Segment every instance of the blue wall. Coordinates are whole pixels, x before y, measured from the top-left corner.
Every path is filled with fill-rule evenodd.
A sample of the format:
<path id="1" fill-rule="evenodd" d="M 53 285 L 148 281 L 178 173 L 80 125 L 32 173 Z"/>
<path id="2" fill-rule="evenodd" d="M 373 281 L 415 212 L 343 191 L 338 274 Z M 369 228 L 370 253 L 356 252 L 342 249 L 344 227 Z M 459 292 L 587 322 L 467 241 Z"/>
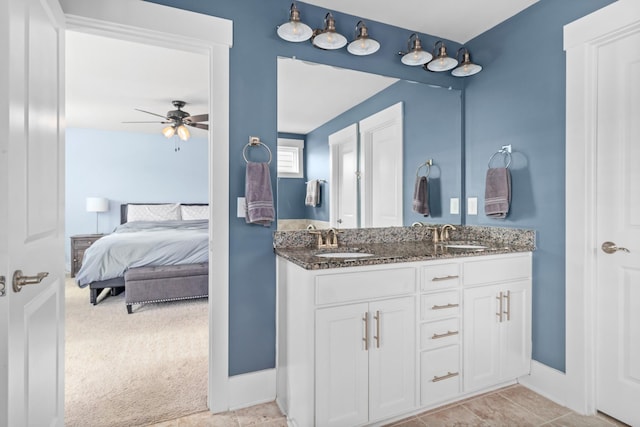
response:
<path id="1" fill-rule="evenodd" d="M 469 196 L 478 196 L 481 209 L 486 161 L 500 145 L 512 143 L 515 151 L 513 167 L 514 189 L 513 209 L 510 217 L 502 221 L 490 221 L 482 216 L 466 218 L 467 223 L 533 228 L 538 231 L 538 249 L 534 255 L 534 359 L 564 371 L 564 95 L 564 54 L 562 50 L 562 25 L 612 2 L 608 0 L 542 0 L 519 15 L 478 37 L 469 43 L 474 59 L 486 68 L 479 75 L 463 80 L 402 65 L 397 55 L 412 31 L 367 21 L 371 36 L 382 42 L 380 51 L 368 57 L 354 57 L 344 50 L 331 52 L 315 49 L 308 43 L 288 43 L 277 38 L 274 27 L 286 20 L 291 2 L 253 0 L 205 2 L 197 0 L 153 0 L 158 3 L 233 20 L 234 44 L 230 52 L 230 259 L 229 370 L 231 375 L 275 367 L 275 262 L 272 246 L 272 228 L 247 226 L 242 219 L 235 218 L 236 198 L 244 194 L 244 163 L 242 151 L 249 135 L 257 135 L 275 151 L 276 145 L 276 56 L 296 57 L 300 59 L 460 89 L 466 84 L 464 119 L 466 178 L 463 183 Z M 298 2 L 304 21 L 315 27 L 320 27 L 326 10 Z M 359 18 L 334 12 L 338 31 L 350 35 Z M 431 46 L 438 38 L 422 36 L 424 46 Z M 447 47 L 454 53 L 460 45 L 448 41 Z M 271 172 L 275 189 L 275 163 Z"/>
<path id="2" fill-rule="evenodd" d="M 99 213 L 99 233 L 110 233 L 120 222 L 120 204 L 130 202 L 193 202 L 206 203 L 208 199 L 208 143 L 206 137 L 194 136 L 187 142 L 180 142 L 180 152 L 174 152 L 174 140 L 168 140 L 161 134 L 152 134 L 69 128 L 66 132 L 66 144 L 65 157 L 66 167 L 65 222 L 66 260 L 69 264 L 69 235 L 96 233 L 96 214 L 85 212 L 85 197 L 104 197 L 109 199 L 109 212 Z"/>
<path id="3" fill-rule="evenodd" d="M 473 54 L 473 60 L 484 66 L 483 72 L 467 80 L 465 121 L 466 145 L 466 197 L 478 197 L 479 215 L 466 217 L 466 223 L 536 229 L 537 234 L 537 249 L 534 253 L 533 282 L 533 359 L 565 372 L 565 100 L 565 60 L 562 31 L 564 25 L 612 2 L 611 0 L 589 0 L 573 1 L 541 0 L 530 8 L 474 39 L 468 45 Z M 484 181 L 488 158 L 506 143 L 513 145 L 511 212 L 505 220 L 488 219 L 483 213 Z"/>
<path id="4" fill-rule="evenodd" d="M 406 226 L 416 221 L 460 224 L 461 215 L 449 215 L 449 197 L 461 197 L 461 91 L 452 90 L 400 80 L 372 97 L 309 133 L 305 147 L 305 155 L 310 176 L 329 180 L 329 152 L 328 139 L 329 135 L 401 101 L 403 102 L 404 125 L 403 178 L 403 222 Z M 411 207 L 417 167 L 430 158 L 434 160 L 429 179 L 429 194 L 431 214 L 428 218 L 412 211 Z M 307 218 L 329 221 L 329 210 L 330 184 L 324 184 L 323 195 L 325 202 L 317 208 L 307 207 Z M 421 175 L 427 171 L 423 167 Z"/>

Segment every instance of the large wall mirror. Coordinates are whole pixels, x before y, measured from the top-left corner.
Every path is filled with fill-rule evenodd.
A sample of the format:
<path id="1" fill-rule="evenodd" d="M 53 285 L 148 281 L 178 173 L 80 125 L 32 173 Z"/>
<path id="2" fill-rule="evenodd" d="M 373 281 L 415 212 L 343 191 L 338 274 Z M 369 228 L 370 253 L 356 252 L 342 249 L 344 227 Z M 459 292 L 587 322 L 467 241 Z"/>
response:
<path id="1" fill-rule="evenodd" d="M 400 174 L 396 177 L 388 173 L 368 182 L 368 186 L 392 186 L 391 180 L 398 180 L 400 194 L 393 206 L 400 214 L 400 225 L 410 225 L 414 222 L 461 224 L 461 215 L 452 208 L 451 198 L 461 200 L 462 166 L 461 92 L 457 90 L 408 81 L 289 58 L 278 58 L 278 136 L 279 162 L 281 168 L 299 167 L 299 174 L 281 169 L 278 178 L 278 230 L 304 229 L 310 226 L 321 228 L 342 225 L 330 222 L 336 210 L 335 199 L 332 213 L 332 190 L 336 196 L 335 154 L 333 161 L 329 141 L 355 125 L 356 133 L 356 159 L 344 174 L 359 180 L 365 142 L 358 130 L 363 123 L 370 123 L 371 118 L 391 108 L 401 108 Z M 416 178 L 428 174 L 429 216 L 412 211 Z M 348 199 L 355 199 L 354 208 L 359 219 L 348 226 L 366 226 L 363 213 L 365 193 L 364 185 L 358 185 L 355 191 L 346 193 Z M 319 198 L 309 206 L 307 182 L 319 179 Z M 424 165 L 430 159 L 433 164 L 428 168 Z"/>

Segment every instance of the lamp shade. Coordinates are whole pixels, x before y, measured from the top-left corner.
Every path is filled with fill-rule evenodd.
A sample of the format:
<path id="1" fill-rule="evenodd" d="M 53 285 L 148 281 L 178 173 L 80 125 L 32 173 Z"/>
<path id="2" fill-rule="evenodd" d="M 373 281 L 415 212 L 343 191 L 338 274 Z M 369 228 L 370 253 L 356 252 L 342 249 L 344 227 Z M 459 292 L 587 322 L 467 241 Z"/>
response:
<path id="1" fill-rule="evenodd" d="M 109 207 L 109 200 L 105 198 L 97 197 L 86 197 L 86 212 L 104 212 L 108 211 Z"/>

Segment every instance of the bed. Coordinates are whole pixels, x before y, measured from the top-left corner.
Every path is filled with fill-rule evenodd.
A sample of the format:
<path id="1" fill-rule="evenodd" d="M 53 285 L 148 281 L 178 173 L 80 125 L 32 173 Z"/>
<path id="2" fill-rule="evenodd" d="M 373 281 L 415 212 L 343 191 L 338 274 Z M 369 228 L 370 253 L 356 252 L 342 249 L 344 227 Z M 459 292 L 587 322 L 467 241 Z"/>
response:
<path id="1" fill-rule="evenodd" d="M 209 210 L 207 204 L 131 203 L 121 205 L 121 223 L 112 233 L 101 238 L 88 248 L 85 254 L 81 268 L 76 276 L 77 286 L 90 288 L 90 302 L 95 305 L 101 292 L 108 289 L 114 295 L 126 290 L 127 276 L 135 277 L 135 286 L 143 286 L 146 276 L 153 285 L 152 293 L 146 292 L 147 300 L 127 296 L 127 309 L 131 313 L 131 305 L 145 302 L 204 297 L 207 292 L 208 274 L 203 277 L 203 271 L 208 271 L 208 226 Z M 177 287 L 181 283 L 192 283 L 194 278 L 199 284 L 199 290 L 185 286 L 184 296 Z"/>

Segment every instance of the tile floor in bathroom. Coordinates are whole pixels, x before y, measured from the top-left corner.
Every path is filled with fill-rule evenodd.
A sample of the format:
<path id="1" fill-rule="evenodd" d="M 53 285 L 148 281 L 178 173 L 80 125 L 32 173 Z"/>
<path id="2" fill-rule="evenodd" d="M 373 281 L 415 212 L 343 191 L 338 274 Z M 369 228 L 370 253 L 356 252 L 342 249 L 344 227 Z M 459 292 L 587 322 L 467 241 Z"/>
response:
<path id="1" fill-rule="evenodd" d="M 606 427 L 617 426 L 622 427 L 627 425 L 602 414 L 591 416 L 582 416 L 543 397 L 520 385 L 514 385 L 428 411 L 391 424 L 394 427 L 457 426 L 510 427 L 519 426 L 584 427 Z M 219 414 L 212 414 L 208 411 L 153 425 L 153 427 L 243 427 L 247 426 L 266 427 L 287 427 L 286 420 L 274 402 Z"/>

